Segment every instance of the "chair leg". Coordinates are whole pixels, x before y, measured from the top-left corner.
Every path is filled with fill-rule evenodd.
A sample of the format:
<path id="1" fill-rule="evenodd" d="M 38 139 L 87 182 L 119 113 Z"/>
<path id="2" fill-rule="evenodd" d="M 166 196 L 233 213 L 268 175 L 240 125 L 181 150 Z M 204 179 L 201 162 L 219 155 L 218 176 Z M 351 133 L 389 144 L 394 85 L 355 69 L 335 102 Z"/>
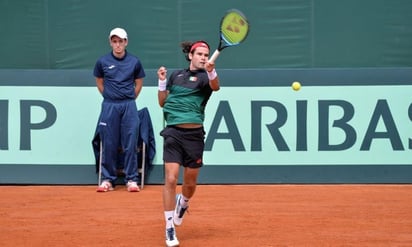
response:
<path id="1" fill-rule="evenodd" d="M 141 189 L 145 188 L 144 187 L 145 173 L 145 159 L 146 149 L 146 145 L 143 141 L 142 150 L 142 163 L 141 172 L 142 170 L 141 175 Z"/>
<path id="2" fill-rule="evenodd" d="M 99 163 L 98 178 L 98 185 L 99 187 L 101 183 L 102 173 L 102 155 L 103 153 L 102 142 L 100 139 L 100 143 L 99 148 L 100 148 L 99 153 Z"/>

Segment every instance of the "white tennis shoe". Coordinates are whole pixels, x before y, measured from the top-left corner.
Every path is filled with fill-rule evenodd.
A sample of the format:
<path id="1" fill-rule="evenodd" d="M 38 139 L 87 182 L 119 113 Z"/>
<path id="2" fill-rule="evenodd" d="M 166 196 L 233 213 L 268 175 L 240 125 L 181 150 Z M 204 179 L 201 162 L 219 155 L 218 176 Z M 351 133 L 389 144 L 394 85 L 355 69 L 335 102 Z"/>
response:
<path id="1" fill-rule="evenodd" d="M 176 236 L 175 228 L 173 227 L 166 229 L 166 245 L 169 247 L 175 247 L 179 246 L 179 242 Z"/>
<path id="2" fill-rule="evenodd" d="M 184 215 L 188 208 L 188 206 L 184 208 L 181 206 L 180 201 L 182 196 L 181 194 L 177 194 L 176 197 L 176 205 L 175 207 L 173 220 L 175 225 L 179 226 L 182 224 Z"/>

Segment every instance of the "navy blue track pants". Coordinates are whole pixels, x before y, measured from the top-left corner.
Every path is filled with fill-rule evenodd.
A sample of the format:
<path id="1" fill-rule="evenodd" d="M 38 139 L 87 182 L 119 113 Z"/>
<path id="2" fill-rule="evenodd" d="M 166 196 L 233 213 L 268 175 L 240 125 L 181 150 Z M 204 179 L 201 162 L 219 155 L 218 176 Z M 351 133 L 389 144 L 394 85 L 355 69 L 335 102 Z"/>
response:
<path id="1" fill-rule="evenodd" d="M 117 178 L 117 169 L 119 165 L 120 153 L 123 152 L 123 164 L 125 176 L 125 182 L 130 180 L 134 181 L 138 181 L 137 162 L 137 147 L 139 119 L 136 103 L 134 100 L 117 101 L 116 102 L 104 100 L 102 104 L 102 107 L 99 119 L 99 132 L 102 142 L 102 180 L 109 180 L 113 183 Z"/>

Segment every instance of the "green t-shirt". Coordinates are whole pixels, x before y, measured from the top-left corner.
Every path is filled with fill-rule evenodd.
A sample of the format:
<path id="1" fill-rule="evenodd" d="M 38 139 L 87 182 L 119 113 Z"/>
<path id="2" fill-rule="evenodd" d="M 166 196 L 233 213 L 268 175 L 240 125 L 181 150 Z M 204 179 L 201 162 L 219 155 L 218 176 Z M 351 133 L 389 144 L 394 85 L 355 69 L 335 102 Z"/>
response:
<path id="1" fill-rule="evenodd" d="M 174 125 L 188 123 L 203 124 L 206 105 L 213 91 L 209 85 L 209 80 L 205 70 L 190 71 L 188 68 L 183 70 L 174 71 L 170 77 L 167 84 L 167 90 L 170 91 L 163 107 L 164 116 L 167 123 L 167 125 Z"/>

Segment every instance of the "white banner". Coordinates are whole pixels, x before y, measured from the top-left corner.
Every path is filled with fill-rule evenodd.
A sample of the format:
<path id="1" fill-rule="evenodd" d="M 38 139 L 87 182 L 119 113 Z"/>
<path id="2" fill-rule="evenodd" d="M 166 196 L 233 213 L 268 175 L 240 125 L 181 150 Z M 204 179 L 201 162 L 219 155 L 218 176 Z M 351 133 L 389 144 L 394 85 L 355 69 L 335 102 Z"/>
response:
<path id="1" fill-rule="evenodd" d="M 294 91 L 289 87 L 224 87 L 213 94 L 207 106 L 205 128 L 207 134 L 205 155 L 204 159 L 206 164 L 245 165 L 255 164 L 262 165 L 351 164 L 355 165 L 368 164 L 403 164 L 408 165 L 412 164 L 411 146 L 409 142 L 412 137 L 412 99 L 410 95 L 412 86 L 314 86 L 308 87 L 304 85 L 300 91 Z M 0 91 L 0 164 L 68 164 L 72 165 L 94 164 L 94 157 L 91 142 L 95 131 L 102 98 L 95 87 L 63 87 L 1 86 Z M 162 140 L 159 134 L 162 127 L 162 113 L 157 101 L 157 87 L 144 87 L 137 101 L 138 108 L 148 107 L 155 131 L 157 154 L 153 164 L 162 164 Z"/>

